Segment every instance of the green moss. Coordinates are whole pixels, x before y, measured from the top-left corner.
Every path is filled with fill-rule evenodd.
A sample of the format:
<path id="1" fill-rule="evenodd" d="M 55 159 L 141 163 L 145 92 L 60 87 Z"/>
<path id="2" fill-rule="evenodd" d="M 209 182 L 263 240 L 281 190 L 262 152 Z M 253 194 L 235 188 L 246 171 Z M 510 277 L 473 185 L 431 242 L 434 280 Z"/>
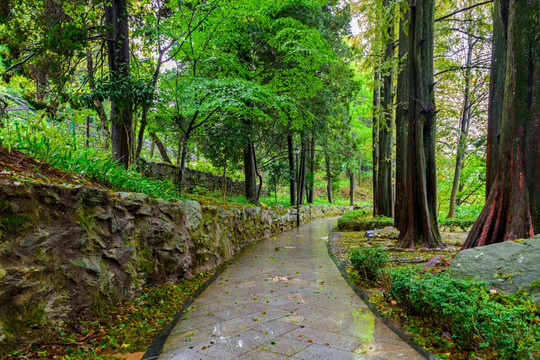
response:
<path id="1" fill-rule="evenodd" d="M 0 216 L 0 229 L 9 232 L 14 230 L 18 230 L 26 228 L 32 223 L 32 218 L 28 216 L 22 215 L 24 216 L 7 216 L 3 215 L 5 216 Z"/>
<path id="2" fill-rule="evenodd" d="M 137 263 L 137 271 L 148 275 L 154 273 L 154 262 L 151 260 L 153 256 L 152 251 L 150 248 L 143 248 L 139 251 L 139 255 Z"/>
<path id="3" fill-rule="evenodd" d="M 370 230 L 378 228 L 383 228 L 389 226 L 393 226 L 393 219 L 388 217 L 380 216 L 374 217 L 365 210 L 355 210 L 347 213 L 342 216 L 338 221 L 338 225 L 337 230 L 344 230 L 361 231 Z"/>

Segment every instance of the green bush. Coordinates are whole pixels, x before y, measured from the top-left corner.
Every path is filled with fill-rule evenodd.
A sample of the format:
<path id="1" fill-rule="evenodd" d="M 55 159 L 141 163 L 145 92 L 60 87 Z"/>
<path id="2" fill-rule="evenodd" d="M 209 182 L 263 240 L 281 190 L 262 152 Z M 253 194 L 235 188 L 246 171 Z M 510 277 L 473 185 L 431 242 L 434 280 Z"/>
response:
<path id="1" fill-rule="evenodd" d="M 439 226 L 442 228 L 446 228 L 450 231 L 454 231 L 458 228 L 459 228 L 464 231 L 466 231 L 470 229 L 474 224 L 476 219 L 459 219 L 455 218 L 453 219 L 439 219 Z"/>
<path id="2" fill-rule="evenodd" d="M 341 230 L 362 231 L 383 228 L 389 226 L 393 226 L 394 222 L 392 218 L 381 216 L 373 217 L 368 211 L 364 210 L 355 210 L 348 212 L 338 219 L 338 223 L 337 230 Z"/>
<path id="3" fill-rule="evenodd" d="M 478 347 L 490 347 L 498 354 L 500 359 L 540 359 L 540 327 L 538 313 L 538 306 L 534 303 L 516 296 L 510 296 L 491 293 L 484 283 L 456 279 L 447 273 L 422 273 L 419 267 L 388 270 L 390 284 L 389 295 L 412 314 L 421 316 L 424 320 L 449 332 L 456 345 L 461 348 L 472 350 Z"/>
<path id="4" fill-rule="evenodd" d="M 376 281 L 382 269 L 385 267 L 389 260 L 389 258 L 386 252 L 380 248 L 356 248 L 349 251 L 351 263 L 353 267 L 364 280 L 372 281 Z"/>

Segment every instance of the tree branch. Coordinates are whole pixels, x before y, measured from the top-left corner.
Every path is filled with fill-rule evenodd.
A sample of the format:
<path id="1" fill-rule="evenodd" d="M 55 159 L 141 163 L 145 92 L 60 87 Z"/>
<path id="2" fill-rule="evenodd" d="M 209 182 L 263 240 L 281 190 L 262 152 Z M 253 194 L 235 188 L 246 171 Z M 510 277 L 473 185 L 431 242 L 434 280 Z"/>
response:
<path id="1" fill-rule="evenodd" d="M 469 6 L 455 11 L 437 19 L 435 19 L 435 23 L 436 22 L 446 19 L 455 15 L 462 12 L 472 9 L 476 7 L 490 3 L 494 2 L 492 1 L 494 0 L 489 0 L 487 1 L 486 1 Z"/>

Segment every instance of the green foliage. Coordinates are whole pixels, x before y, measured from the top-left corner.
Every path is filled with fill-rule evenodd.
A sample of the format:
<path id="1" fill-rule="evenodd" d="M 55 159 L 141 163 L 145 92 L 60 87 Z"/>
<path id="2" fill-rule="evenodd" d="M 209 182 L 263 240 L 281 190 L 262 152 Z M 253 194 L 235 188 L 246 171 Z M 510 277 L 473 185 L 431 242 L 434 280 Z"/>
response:
<path id="1" fill-rule="evenodd" d="M 349 251 L 350 260 L 353 267 L 364 280 L 371 281 L 376 281 L 381 271 L 389 261 L 389 257 L 386 251 L 378 247 L 378 248 L 367 247 L 365 248 L 354 248 Z"/>
<path id="2" fill-rule="evenodd" d="M 144 193 L 154 198 L 163 198 L 167 200 L 180 199 L 176 186 L 169 180 L 161 181 L 141 176 L 134 168 L 126 169 L 116 163 L 109 154 L 90 148 L 81 148 L 76 146 L 77 139 L 72 134 L 71 127 L 64 124 L 55 125 L 46 118 L 36 115 L 29 121 L 13 118 L 9 126 L 13 129 L 0 128 L 0 139 L 4 146 L 9 146 L 28 153 L 54 167 L 80 174 L 88 179 L 94 180 L 117 191 L 130 191 Z"/>
<path id="3" fill-rule="evenodd" d="M 492 293 L 483 283 L 456 279 L 447 273 L 423 273 L 418 266 L 409 268 L 388 270 L 390 281 L 389 295 L 393 298 L 411 314 L 423 316 L 424 320 L 449 332 L 456 345 L 465 349 L 473 349 L 477 347 L 490 347 L 500 355 L 499 359 L 537 359 L 540 355 L 540 325 L 537 305 L 518 296 L 509 296 Z"/>
<path id="4" fill-rule="evenodd" d="M 387 226 L 393 226 L 393 220 L 394 219 L 382 216 L 373 217 L 368 211 L 364 210 L 354 210 L 345 214 L 338 220 L 338 224 L 337 229 L 342 230 L 361 231 L 374 229 L 383 228 Z"/>

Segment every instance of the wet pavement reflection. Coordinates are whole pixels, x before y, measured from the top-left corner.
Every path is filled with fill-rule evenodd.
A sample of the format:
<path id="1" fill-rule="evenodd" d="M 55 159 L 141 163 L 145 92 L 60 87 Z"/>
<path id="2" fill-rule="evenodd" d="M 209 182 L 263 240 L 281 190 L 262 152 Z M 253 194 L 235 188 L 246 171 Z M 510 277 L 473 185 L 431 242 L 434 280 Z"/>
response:
<path id="1" fill-rule="evenodd" d="M 209 287 L 197 298 L 172 331 L 161 352 L 158 360 L 181 359 L 421 359 L 425 359 L 377 318 L 344 280 L 327 253 L 326 237 L 336 222 L 336 217 L 314 221 L 301 227 L 247 246 Z"/>

